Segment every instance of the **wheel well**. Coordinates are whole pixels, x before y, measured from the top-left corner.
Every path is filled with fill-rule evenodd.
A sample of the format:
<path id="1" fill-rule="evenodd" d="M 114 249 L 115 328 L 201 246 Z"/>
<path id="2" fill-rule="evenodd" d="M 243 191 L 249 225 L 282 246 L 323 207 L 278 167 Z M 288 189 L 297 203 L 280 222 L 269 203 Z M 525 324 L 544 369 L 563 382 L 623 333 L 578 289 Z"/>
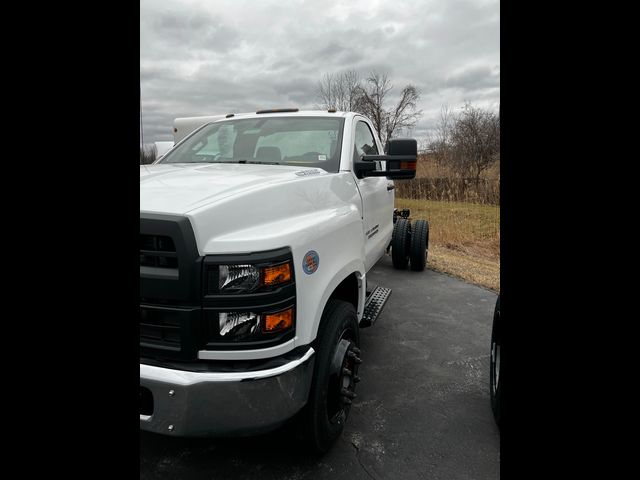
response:
<path id="1" fill-rule="evenodd" d="M 359 297 L 358 280 L 355 273 L 353 273 L 347 277 L 338 285 L 329 298 L 329 300 L 334 299 L 342 300 L 351 303 L 356 311 L 358 310 Z"/>

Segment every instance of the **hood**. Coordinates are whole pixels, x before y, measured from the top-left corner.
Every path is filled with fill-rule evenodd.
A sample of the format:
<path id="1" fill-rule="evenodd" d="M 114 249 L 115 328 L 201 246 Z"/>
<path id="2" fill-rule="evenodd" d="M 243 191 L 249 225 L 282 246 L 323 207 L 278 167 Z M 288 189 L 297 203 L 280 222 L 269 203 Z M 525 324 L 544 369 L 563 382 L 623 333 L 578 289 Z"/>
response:
<path id="1" fill-rule="evenodd" d="M 140 211 L 182 215 L 194 210 L 222 200 L 233 195 L 239 195 L 263 187 L 299 181 L 310 176 L 327 175 L 326 171 L 316 168 L 308 168 L 295 166 L 247 164 L 220 164 L 161 164 L 140 166 Z"/>

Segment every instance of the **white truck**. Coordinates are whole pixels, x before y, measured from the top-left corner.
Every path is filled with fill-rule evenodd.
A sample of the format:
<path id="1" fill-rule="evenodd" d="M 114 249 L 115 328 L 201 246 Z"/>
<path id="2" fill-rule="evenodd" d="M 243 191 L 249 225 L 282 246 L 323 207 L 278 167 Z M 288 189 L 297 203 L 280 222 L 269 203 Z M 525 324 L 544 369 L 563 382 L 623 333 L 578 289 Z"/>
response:
<path id="1" fill-rule="evenodd" d="M 428 224 L 424 221 L 410 222 L 407 211 L 395 212 L 393 179 L 414 179 L 418 149 L 414 139 L 391 139 L 386 155 L 369 119 L 353 112 L 279 110 L 229 115 L 198 128 L 152 165 L 140 166 L 140 429 L 175 436 L 231 436 L 265 432 L 296 417 L 315 451 L 326 451 L 341 433 L 355 395 L 361 358 L 359 329 L 373 324 L 392 291 L 367 284 L 367 273 L 390 249 L 395 268 L 424 270 L 428 245 Z"/>

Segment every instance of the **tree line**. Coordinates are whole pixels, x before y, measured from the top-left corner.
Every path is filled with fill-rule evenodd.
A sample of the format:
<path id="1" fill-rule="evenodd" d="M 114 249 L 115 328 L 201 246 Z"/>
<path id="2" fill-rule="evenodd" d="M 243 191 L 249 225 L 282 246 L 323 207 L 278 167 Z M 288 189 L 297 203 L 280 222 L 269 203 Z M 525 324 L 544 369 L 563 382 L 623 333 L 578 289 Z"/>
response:
<path id="1" fill-rule="evenodd" d="M 391 92 L 394 88 L 388 75 L 374 70 L 364 77 L 354 70 L 341 73 L 326 73 L 318 83 L 316 90 L 317 108 L 326 109 L 334 108 L 341 111 L 353 111 L 367 116 L 372 122 L 383 144 L 402 133 L 413 129 L 423 114 L 417 107 L 422 92 L 413 84 L 408 84 L 402 88 L 397 102 L 391 103 Z M 425 140 L 426 149 L 439 164 L 456 172 L 461 176 L 473 178 L 477 186 L 483 172 L 493 165 L 500 158 L 500 128 L 499 113 L 475 106 L 467 102 L 460 113 L 456 113 L 448 106 L 443 107 L 434 134 Z"/>
<path id="2" fill-rule="evenodd" d="M 315 95 L 317 108 L 326 110 L 334 108 L 340 111 L 351 111 L 363 114 L 370 119 L 384 146 L 391 139 L 411 131 L 422 116 L 422 111 L 418 108 L 421 92 L 414 84 L 407 84 L 402 88 L 396 101 L 392 101 L 392 92 L 394 87 L 387 73 L 374 70 L 364 77 L 354 70 L 339 73 L 326 73 L 317 84 Z M 458 113 L 448 106 L 443 106 L 436 126 L 432 134 L 421 142 L 424 150 L 440 165 L 455 172 L 462 177 L 474 179 L 477 186 L 482 174 L 500 159 L 500 116 L 493 111 L 475 106 L 467 102 Z M 155 145 L 144 145 L 140 152 L 140 164 L 150 164 L 156 157 Z"/>
<path id="3" fill-rule="evenodd" d="M 150 164 L 154 162 L 157 156 L 157 149 L 155 144 L 144 144 L 140 146 L 140 165 L 145 165 Z"/>

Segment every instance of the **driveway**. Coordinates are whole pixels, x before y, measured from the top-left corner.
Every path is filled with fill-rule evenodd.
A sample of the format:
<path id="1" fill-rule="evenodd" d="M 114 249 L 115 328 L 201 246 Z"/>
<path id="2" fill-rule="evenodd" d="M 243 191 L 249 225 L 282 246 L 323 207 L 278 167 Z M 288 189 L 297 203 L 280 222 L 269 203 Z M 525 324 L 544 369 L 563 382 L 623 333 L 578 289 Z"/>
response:
<path id="1" fill-rule="evenodd" d="M 343 435 L 330 451 L 321 458 L 306 453 L 289 427 L 258 437 L 227 440 L 181 439 L 140 432 L 140 479 L 330 479 L 334 480 L 383 479 L 500 479 L 500 434 L 493 421 L 489 400 L 489 347 L 493 309 L 497 297 L 495 293 L 434 271 L 415 272 L 394 270 L 387 255 L 370 271 L 369 282 L 391 288 L 393 292 L 383 312 L 374 326 L 361 331 L 362 364 L 359 372 L 362 379 Z"/>

